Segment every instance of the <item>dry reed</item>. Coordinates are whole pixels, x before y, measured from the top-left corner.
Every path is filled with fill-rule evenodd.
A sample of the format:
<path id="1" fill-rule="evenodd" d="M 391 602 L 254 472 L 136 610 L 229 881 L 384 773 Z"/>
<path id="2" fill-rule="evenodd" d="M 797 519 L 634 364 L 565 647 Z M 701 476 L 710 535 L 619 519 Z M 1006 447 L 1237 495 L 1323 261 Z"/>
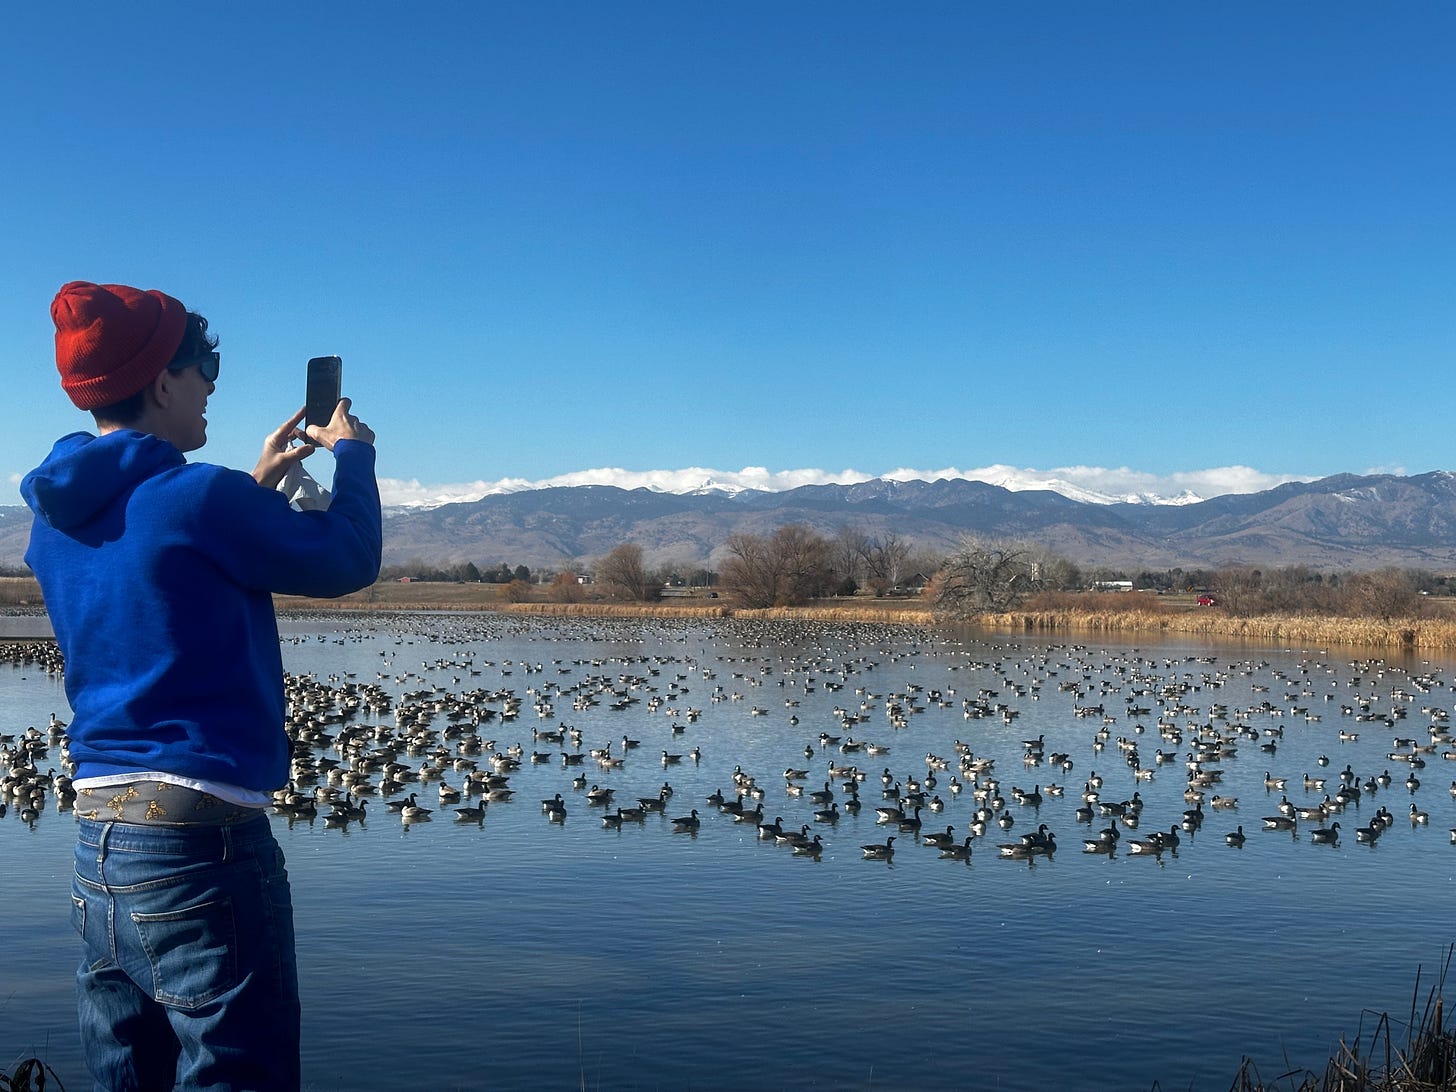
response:
<path id="1" fill-rule="evenodd" d="M 1041 633 L 1054 632 L 1106 634 L 1154 633 L 1283 642 L 1302 645 L 1333 646 L 1399 647 L 1435 651 L 1456 649 L 1456 621 L 1441 619 L 1384 619 L 1272 614 L 1244 617 L 1210 611 L 1167 613 L 1130 609 L 1085 612 L 1073 610 L 1017 611 L 979 617 L 974 624 L 984 628 Z"/>
<path id="2" fill-rule="evenodd" d="M 1444 1025 L 1443 983 L 1451 963 L 1452 949 L 1448 948 L 1441 973 L 1421 1008 L 1419 969 L 1403 1043 L 1399 1042 L 1398 1023 L 1388 1014 L 1367 1010 L 1353 1043 L 1342 1041 L 1322 1073 L 1294 1068 L 1265 1083 L 1251 1059 L 1245 1058 L 1229 1092 L 1453 1092 L 1456 1088 L 1456 1030 Z M 1365 1017 L 1374 1018 L 1376 1024 L 1366 1044 L 1362 1046 L 1363 1026 Z"/>

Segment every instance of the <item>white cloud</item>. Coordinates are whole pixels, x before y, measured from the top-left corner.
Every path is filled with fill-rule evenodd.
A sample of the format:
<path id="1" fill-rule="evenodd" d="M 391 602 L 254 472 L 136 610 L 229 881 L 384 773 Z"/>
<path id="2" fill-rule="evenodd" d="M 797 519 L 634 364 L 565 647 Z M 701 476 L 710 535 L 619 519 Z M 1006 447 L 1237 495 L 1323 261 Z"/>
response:
<path id="1" fill-rule="evenodd" d="M 631 471 L 608 467 L 583 470 L 537 480 L 514 478 L 446 484 L 423 484 L 417 480 L 380 479 L 382 501 L 389 506 L 437 506 L 446 503 L 477 500 L 488 495 L 554 487 L 604 485 L 630 489 L 643 488 L 672 493 L 689 493 L 704 489 L 782 491 L 807 485 L 854 484 L 880 478 L 897 481 L 929 481 L 959 478 L 986 482 L 1012 490 L 1047 489 L 1094 504 L 1127 501 L 1150 503 L 1187 503 L 1220 495 L 1260 492 L 1286 482 L 1313 480 L 1308 476 L 1271 474 L 1240 465 L 1159 475 L 1130 469 L 1077 466 L 1044 470 L 997 465 L 979 468 L 926 470 L 901 468 L 875 475 L 850 469 L 834 472 L 815 468 L 775 471 L 762 467 L 746 467 L 734 472 L 697 467 L 670 470 Z"/>

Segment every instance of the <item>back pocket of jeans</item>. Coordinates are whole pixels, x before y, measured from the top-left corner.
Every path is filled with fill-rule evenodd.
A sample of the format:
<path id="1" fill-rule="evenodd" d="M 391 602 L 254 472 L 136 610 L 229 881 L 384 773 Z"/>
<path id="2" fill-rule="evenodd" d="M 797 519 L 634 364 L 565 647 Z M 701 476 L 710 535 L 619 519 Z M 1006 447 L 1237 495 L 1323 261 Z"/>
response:
<path id="1" fill-rule="evenodd" d="M 193 1009 L 219 997 L 237 986 L 236 928 L 230 899 L 223 898 L 164 913 L 134 913 L 130 915 L 150 964 L 153 977 L 153 995 L 159 1003 L 183 1009 Z"/>

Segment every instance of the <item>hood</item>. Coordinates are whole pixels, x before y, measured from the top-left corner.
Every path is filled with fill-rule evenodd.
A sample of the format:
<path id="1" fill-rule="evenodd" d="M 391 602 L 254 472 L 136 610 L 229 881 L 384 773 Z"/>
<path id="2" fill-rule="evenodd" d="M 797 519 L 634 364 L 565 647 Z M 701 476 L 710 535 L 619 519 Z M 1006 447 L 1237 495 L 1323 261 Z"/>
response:
<path id="1" fill-rule="evenodd" d="M 87 523 L 120 496 L 163 469 L 186 464 L 183 455 L 173 444 L 152 435 L 131 430 L 119 430 L 97 437 L 85 432 L 72 433 L 58 440 L 46 460 L 22 479 L 21 492 L 25 502 L 39 518 L 58 531 L 67 532 Z"/>

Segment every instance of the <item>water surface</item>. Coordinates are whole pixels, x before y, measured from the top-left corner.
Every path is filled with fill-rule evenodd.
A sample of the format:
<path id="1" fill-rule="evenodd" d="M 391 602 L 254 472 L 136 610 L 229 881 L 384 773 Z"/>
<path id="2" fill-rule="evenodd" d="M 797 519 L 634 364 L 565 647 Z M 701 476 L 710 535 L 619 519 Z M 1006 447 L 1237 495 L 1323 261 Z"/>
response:
<path id="1" fill-rule="evenodd" d="M 1449 664 L 1311 650 L 1196 644 L 1090 646 L 952 636 L 908 627 L 655 623 L 400 616 L 386 621 L 296 623 L 284 637 L 285 666 L 330 687 L 378 685 L 393 707 L 355 720 L 394 728 L 397 707 L 472 691 L 498 716 L 478 729 L 488 740 L 552 755 L 511 775 L 514 799 L 489 803 L 483 824 L 458 824 L 432 782 L 413 786 L 434 821 L 406 827 L 371 796 L 366 821 L 341 830 L 275 819 L 294 882 L 305 1019 L 305 1077 L 308 1087 L 873 1088 L 1228 1088 L 1245 1053 L 1271 1078 L 1291 1064 L 1320 1068 L 1338 1039 L 1358 1032 L 1365 1009 L 1407 1014 L 1419 966 L 1431 975 L 1451 942 L 1453 770 L 1438 744 L 1411 793 L 1395 737 L 1429 740 L 1435 710 L 1451 711 Z M 8 894 L 0 921 L 0 1068 L 39 1052 L 72 1088 L 84 1084 L 72 1009 L 73 944 L 65 919 L 72 827 L 51 800 L 35 825 L 0 820 L 0 864 Z M 1196 727 L 1242 736 L 1214 792 L 1239 798 L 1159 856 L 1084 856 L 1076 812 L 1087 777 L 1101 774 L 1103 800 L 1145 799 L 1141 821 L 1123 840 L 1178 825 L 1187 806 L 1183 757 L 1138 780 L 1116 740 L 1135 741 L 1145 767 L 1157 750 L 1186 755 Z M 994 762 L 1013 828 L 991 827 L 968 862 L 949 861 L 900 832 L 891 862 L 864 860 L 860 848 L 896 832 L 874 821 L 885 768 L 900 783 L 927 775 L 927 753 L 950 759 L 935 788 L 946 810 L 921 812 L 925 831 L 966 830 L 975 802 L 948 789 L 959 742 Z M 558 758 L 567 745 L 536 744 L 532 730 L 576 726 L 587 749 L 637 739 L 622 768 L 578 767 L 627 805 L 672 787 L 667 812 L 608 831 Z M 1347 763 L 1362 781 L 1390 769 L 1392 784 L 1342 814 L 1338 845 L 1312 844 L 1307 821 L 1294 834 L 1261 829 L 1284 793 L 1264 788 L 1266 772 L 1288 776 L 1287 797 L 1304 807 L 1333 792 Z M 797 857 L 706 803 L 711 791 L 731 792 L 735 766 L 757 778 L 766 818 L 814 825 L 826 847 L 820 859 Z M 33 665 L 0 666 L 0 733 L 69 716 L 58 679 Z M 816 825 L 808 797 L 787 795 L 784 768 L 808 767 L 807 790 L 822 787 L 830 763 L 861 767 L 861 813 Z M 1045 822 L 1060 848 L 1031 862 L 1001 859 L 995 849 Z M 1373 847 L 1356 843 L 1353 831 L 1384 805 L 1397 821 Z M 1072 767 L 1026 764 L 1024 741 L 1039 736 Z M 821 732 L 890 748 L 881 757 L 821 747 Z M 561 792 L 569 810 L 564 824 L 548 823 L 539 802 Z M 1015 715 L 965 719 L 966 700 L 1007 707 Z M 575 709 L 568 691 L 592 678 L 598 705 Z M 673 833 L 668 819 L 698 808 L 698 833 Z M 1039 809 L 1014 803 L 1011 787 L 1042 789 Z M 1395 719 L 1394 725 L 1359 719 L 1362 701 Z M 499 721 L 507 691 L 521 701 L 518 719 Z M 1249 837 L 1241 850 L 1223 840 L 1240 823 Z M 1411 803 L 1431 814 L 1424 827 L 1409 822 Z M 1325 790 L 1305 790 L 1304 775 L 1328 777 Z M 1178 743 L 1159 735 L 1159 720 L 1183 733 Z M 637 700 L 616 711 L 612 691 Z M 1075 714 L 1100 703 L 1108 718 Z M 886 703 L 907 709 L 897 728 Z M 663 750 L 686 757 L 664 768 Z"/>

